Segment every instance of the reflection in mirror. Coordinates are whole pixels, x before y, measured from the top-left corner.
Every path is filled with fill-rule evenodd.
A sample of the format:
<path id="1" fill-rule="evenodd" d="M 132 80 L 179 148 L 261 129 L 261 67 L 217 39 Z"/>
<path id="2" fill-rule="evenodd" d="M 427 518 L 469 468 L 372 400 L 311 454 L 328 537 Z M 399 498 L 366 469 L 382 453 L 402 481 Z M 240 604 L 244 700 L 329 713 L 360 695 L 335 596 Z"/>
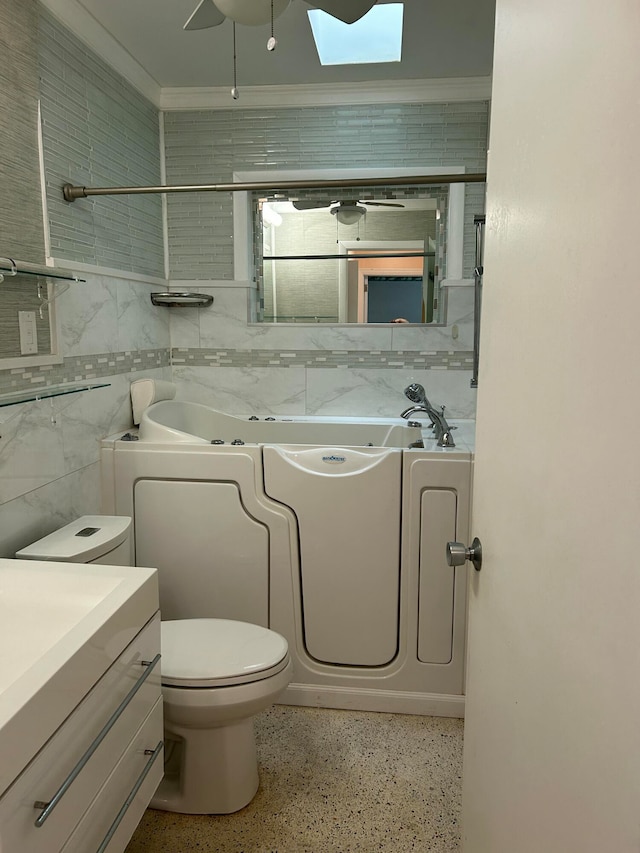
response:
<path id="1" fill-rule="evenodd" d="M 276 193 L 266 197 L 257 193 L 253 195 L 254 242 L 256 275 L 260 297 L 259 323 L 440 323 L 445 319 L 441 315 L 440 283 L 445 275 L 446 216 L 449 186 L 407 187 L 361 190 L 340 189 L 336 195 L 328 196 L 328 190 L 300 190 L 288 198 Z"/>

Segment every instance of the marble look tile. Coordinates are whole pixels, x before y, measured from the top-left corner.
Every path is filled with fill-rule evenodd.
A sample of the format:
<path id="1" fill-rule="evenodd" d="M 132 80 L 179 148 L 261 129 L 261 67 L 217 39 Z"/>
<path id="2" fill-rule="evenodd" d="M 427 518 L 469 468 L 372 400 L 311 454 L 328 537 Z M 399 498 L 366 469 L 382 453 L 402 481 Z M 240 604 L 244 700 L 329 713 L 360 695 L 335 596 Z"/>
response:
<path id="1" fill-rule="evenodd" d="M 182 308 L 169 309 L 170 331 L 170 337 L 171 347 L 190 348 L 200 348 L 201 344 L 200 333 L 200 317 L 201 311 L 208 311 L 209 309 L 201 309 L 197 307 L 186 307 Z"/>
<path id="2" fill-rule="evenodd" d="M 86 275 L 86 283 L 73 283 L 55 300 L 60 333 L 60 348 L 62 356 L 79 355 L 118 351 L 117 288 L 116 279 L 104 279 L 100 276 Z"/>
<path id="3" fill-rule="evenodd" d="M 455 340 L 451 337 L 451 348 L 458 350 L 473 350 L 474 326 L 474 287 L 449 287 L 447 295 L 447 327 L 450 331 L 455 324 L 458 328 L 458 336 Z"/>
<path id="4" fill-rule="evenodd" d="M 397 417 L 409 404 L 403 392 L 404 388 L 412 382 L 418 382 L 424 386 L 428 397 L 434 405 L 444 403 L 447 407 L 446 414 L 451 417 L 470 418 L 475 411 L 475 391 L 469 388 L 471 373 L 467 371 L 426 370 L 416 371 L 397 369 L 366 370 L 314 369 L 307 371 L 307 387 L 306 414 L 328 416 Z"/>
<path id="5" fill-rule="evenodd" d="M 392 327 L 380 326 L 351 325 L 327 326 L 318 325 L 307 329 L 307 348 L 313 348 L 321 350 L 387 350 L 391 348 L 392 336 Z"/>
<path id="6" fill-rule="evenodd" d="M 411 371 L 408 383 L 417 382 L 423 385 L 428 398 L 433 405 L 439 408 L 443 403 L 446 407 L 445 413 L 448 418 L 475 419 L 477 390 L 470 387 L 472 372 L 464 370 L 441 370 L 434 369 L 423 371 Z"/>
<path id="7" fill-rule="evenodd" d="M 305 414 L 305 368 L 218 368 L 174 366 L 173 372 L 180 399 L 201 403 L 231 414 L 241 415 L 248 414 Z"/>
<path id="8" fill-rule="evenodd" d="M 247 288 L 223 288 L 201 289 L 203 293 L 211 293 L 214 297 L 214 304 L 208 307 L 201 309 L 199 313 L 200 331 L 200 346 L 204 347 L 249 349 L 253 335 L 248 331 L 247 322 Z"/>
<path id="9" fill-rule="evenodd" d="M 393 326 L 391 349 L 398 351 L 451 351 L 459 348 L 456 341 L 452 339 L 450 327 L 444 326 L 417 326 L 398 324 Z"/>
<path id="10" fill-rule="evenodd" d="M 56 398 L 56 418 L 58 425 L 62 431 L 65 466 L 67 471 L 77 469 L 98 461 L 99 455 L 99 443 L 101 439 L 120 430 L 126 430 L 132 426 L 132 413 L 130 399 L 130 381 L 147 377 L 161 379 L 166 375 L 166 371 L 158 369 L 108 377 L 101 381 L 111 384 L 109 388 L 103 388 L 79 394 Z"/>
<path id="11" fill-rule="evenodd" d="M 117 319 L 118 349 L 122 351 L 151 349 L 170 346 L 169 331 L 169 309 L 152 305 L 150 298 L 151 290 L 158 289 L 157 286 L 129 282 L 123 279 L 111 279 L 115 284 L 117 299 Z"/>
<path id="12" fill-rule="evenodd" d="M 55 414 L 55 409 L 50 400 L 36 402 L 0 409 L 0 469 L 2 473 L 0 480 L 0 504 L 38 488 L 66 474 L 61 429 L 51 421 Z"/>
<path id="13" fill-rule="evenodd" d="M 202 310 L 200 314 L 200 347 L 247 349 L 290 349 L 385 350 L 391 347 L 391 327 L 347 325 L 337 326 L 320 324 L 307 326 L 262 324 L 247 325 L 247 290 L 238 288 L 215 288 L 215 302 L 211 308 Z"/>
<path id="14" fill-rule="evenodd" d="M 18 550 L 34 542 L 78 517 L 88 514 L 96 514 L 100 512 L 100 466 L 96 463 L 85 468 L 70 473 L 40 488 L 0 505 L 0 557 L 13 558 Z"/>
<path id="15" fill-rule="evenodd" d="M 76 470 L 97 462 L 99 455 L 99 440 L 105 436 L 131 426 L 130 381 L 143 377 L 170 378 L 169 367 L 103 378 L 110 386 L 79 394 L 67 395 L 0 409 L 0 505 L 63 477 Z"/>
<path id="16" fill-rule="evenodd" d="M 408 382 L 404 371 L 387 369 L 374 370 L 340 369 L 315 369 L 307 371 L 307 414 L 327 416 L 397 417 L 406 406 L 406 399 L 402 393 Z"/>

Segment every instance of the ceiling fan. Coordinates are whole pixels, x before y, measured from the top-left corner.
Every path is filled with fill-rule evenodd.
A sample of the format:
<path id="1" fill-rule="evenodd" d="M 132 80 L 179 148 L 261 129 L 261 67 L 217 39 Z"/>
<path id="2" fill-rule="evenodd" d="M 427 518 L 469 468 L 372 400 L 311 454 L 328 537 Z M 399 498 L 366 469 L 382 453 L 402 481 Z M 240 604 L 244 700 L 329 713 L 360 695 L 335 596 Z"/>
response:
<path id="1" fill-rule="evenodd" d="M 186 30 L 197 30 L 218 26 L 227 18 L 239 24 L 254 26 L 265 24 L 285 11 L 291 0 L 201 0 L 183 27 Z M 347 24 L 353 23 L 365 15 L 375 4 L 377 0 L 305 0 L 309 5 L 323 11 Z"/>
<path id="2" fill-rule="evenodd" d="M 404 208 L 406 205 L 396 202 L 384 202 L 353 200 L 321 200 L 317 201 L 307 200 L 297 200 L 292 202 L 294 208 L 302 211 L 330 207 L 330 213 L 336 216 L 337 221 L 346 225 L 355 224 L 362 216 L 366 214 L 368 207 L 389 207 Z"/>

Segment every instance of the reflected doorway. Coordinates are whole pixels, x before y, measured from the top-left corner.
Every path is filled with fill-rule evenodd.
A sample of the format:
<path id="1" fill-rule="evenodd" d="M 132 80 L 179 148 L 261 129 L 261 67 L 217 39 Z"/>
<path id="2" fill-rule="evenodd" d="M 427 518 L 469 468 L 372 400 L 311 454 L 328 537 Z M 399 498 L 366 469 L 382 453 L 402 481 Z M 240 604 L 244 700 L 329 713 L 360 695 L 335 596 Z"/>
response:
<path id="1" fill-rule="evenodd" d="M 388 276 L 372 275 L 366 277 L 364 285 L 364 309 L 365 317 L 364 322 L 371 323 L 384 323 L 395 322 L 424 323 L 423 276 Z"/>
<path id="2" fill-rule="evenodd" d="M 345 252 L 344 271 L 340 279 L 344 281 L 341 316 L 343 322 L 356 323 L 389 323 L 401 318 L 413 323 L 436 323 L 438 298 L 435 289 L 435 273 L 437 269 L 433 243 L 428 245 L 429 257 L 411 257 L 411 253 L 424 252 L 425 242 L 396 242 L 391 249 L 397 253 L 407 253 L 407 257 L 385 257 L 385 251 L 390 248 L 389 243 L 373 242 L 364 247 L 351 243 L 341 243 L 341 249 Z M 394 306 L 393 296 L 399 297 L 400 303 Z M 371 254 L 380 251 L 380 257 L 371 258 Z M 360 254 L 370 255 L 361 258 Z M 373 293 L 369 290 L 372 283 Z"/>

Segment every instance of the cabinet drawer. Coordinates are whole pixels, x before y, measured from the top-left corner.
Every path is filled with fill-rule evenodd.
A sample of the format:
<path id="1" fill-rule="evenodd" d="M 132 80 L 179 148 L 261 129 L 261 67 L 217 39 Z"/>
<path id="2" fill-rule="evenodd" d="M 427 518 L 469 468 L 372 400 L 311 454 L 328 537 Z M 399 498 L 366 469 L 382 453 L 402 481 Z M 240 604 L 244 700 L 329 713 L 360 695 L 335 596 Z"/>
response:
<path id="1" fill-rule="evenodd" d="M 163 727 L 162 700 L 159 699 L 86 813 L 61 853 L 122 853 L 136 828 L 163 775 L 164 755 L 162 747 Z"/>
<path id="2" fill-rule="evenodd" d="M 152 668 L 147 662 L 153 661 L 160 649 L 160 620 L 157 614 L 134 639 L 37 755 L 0 800 L 0 849 L 5 853 L 52 853 L 61 849 L 122 755 L 161 694 L 159 663 Z M 43 825 L 35 825 L 38 817 Z"/>

